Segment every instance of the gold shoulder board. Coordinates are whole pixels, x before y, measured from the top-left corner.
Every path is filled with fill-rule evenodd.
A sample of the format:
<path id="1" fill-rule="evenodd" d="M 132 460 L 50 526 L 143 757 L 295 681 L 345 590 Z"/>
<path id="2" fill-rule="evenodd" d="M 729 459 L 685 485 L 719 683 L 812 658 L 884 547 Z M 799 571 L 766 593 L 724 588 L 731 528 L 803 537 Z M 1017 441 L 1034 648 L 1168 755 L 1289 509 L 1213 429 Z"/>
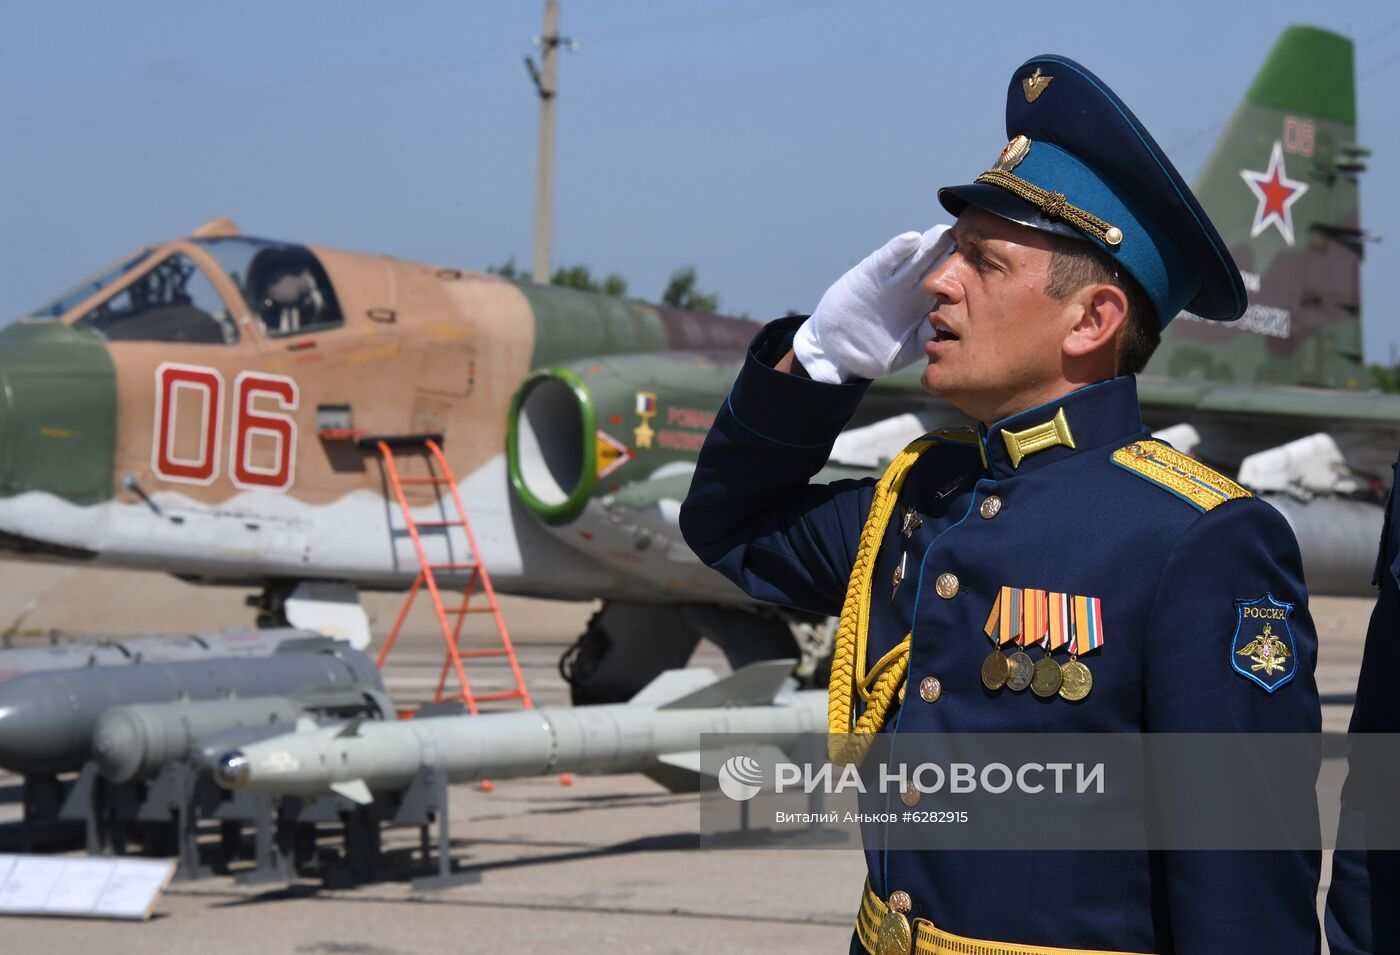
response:
<path id="1" fill-rule="evenodd" d="M 1227 501 L 1254 496 L 1248 490 L 1209 467 L 1159 441 L 1144 439 L 1114 451 L 1112 455 L 1113 463 L 1173 493 L 1204 513 Z"/>

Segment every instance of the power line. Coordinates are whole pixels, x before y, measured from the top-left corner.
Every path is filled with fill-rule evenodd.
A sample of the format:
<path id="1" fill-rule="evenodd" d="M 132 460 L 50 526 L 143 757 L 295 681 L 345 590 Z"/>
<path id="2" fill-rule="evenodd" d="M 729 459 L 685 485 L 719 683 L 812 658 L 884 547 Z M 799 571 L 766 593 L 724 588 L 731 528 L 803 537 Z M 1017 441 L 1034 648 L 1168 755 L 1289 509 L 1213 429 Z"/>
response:
<path id="1" fill-rule="evenodd" d="M 147 99 L 47 113 L 0 117 L 0 131 L 16 134 L 57 130 L 70 126 L 148 118 L 163 119 L 173 115 L 239 107 L 283 99 L 291 96 L 330 92 L 403 81 L 431 75 L 461 71 L 513 53 L 514 45 L 498 45 L 464 53 L 427 60 L 405 61 L 296 79 L 229 88 L 202 93 Z"/>
<path id="2" fill-rule="evenodd" d="M 296 96 L 340 91 L 446 73 L 457 72 L 518 53 L 516 44 L 500 44 L 442 57 L 393 62 L 370 67 L 178 96 L 131 100 L 118 103 L 49 112 L 0 116 L 0 134 L 19 134 L 56 131 L 73 126 L 138 120 L 245 107 Z M 755 9 L 751 6 L 724 12 L 668 18 L 641 24 L 642 29 L 589 41 L 591 45 L 626 44 L 679 32 L 692 33 L 710 29 L 779 18 L 841 4 L 841 0 L 828 0 L 818 3 L 808 0 Z"/>

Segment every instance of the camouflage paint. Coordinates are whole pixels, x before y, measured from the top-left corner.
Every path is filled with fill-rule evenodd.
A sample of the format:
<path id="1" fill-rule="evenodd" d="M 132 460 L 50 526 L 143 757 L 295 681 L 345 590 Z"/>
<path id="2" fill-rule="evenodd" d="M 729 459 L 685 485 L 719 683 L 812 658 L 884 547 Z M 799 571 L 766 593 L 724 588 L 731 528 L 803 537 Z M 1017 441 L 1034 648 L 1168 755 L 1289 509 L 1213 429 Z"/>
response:
<path id="1" fill-rule="evenodd" d="M 518 285 L 533 311 L 535 324 L 535 345 L 530 367 L 539 369 L 589 356 L 675 351 L 714 351 L 742 355 L 761 325 L 750 321 L 692 312 L 602 296 L 573 289 L 524 283 Z"/>
<path id="2" fill-rule="evenodd" d="M 1361 340 L 1359 271 L 1363 239 L 1359 226 L 1353 52 L 1351 39 L 1311 27 L 1293 26 L 1282 34 L 1206 163 L 1194 188 L 1246 277 L 1251 309 L 1239 325 L 1269 328 L 1274 334 L 1179 316 L 1169 327 L 1147 374 L 1243 385 L 1302 385 L 1357 389 L 1366 383 Z M 1292 226 L 1292 244 L 1274 223 L 1254 230 L 1262 204 L 1242 172 L 1268 173 L 1277 148 L 1282 175 L 1307 187 L 1286 210 Z"/>
<path id="3" fill-rule="evenodd" d="M 565 524 L 576 518 L 595 494 L 615 494 L 634 482 L 646 482 L 658 469 L 677 462 L 691 462 L 741 365 L 739 354 L 667 352 L 597 357 L 544 369 L 525 381 L 512 404 L 507 447 L 507 464 L 513 488 L 527 506 L 550 525 Z M 531 492 L 520 465 L 519 420 L 522 403 L 534 387 L 551 380 L 564 384 L 572 393 L 579 409 L 584 454 L 580 479 L 564 501 L 550 505 Z M 631 457 L 601 480 L 595 450 L 597 433 L 603 433 L 631 451 Z M 638 440 L 637 429 L 643 422 L 636 412 L 638 392 L 655 395 L 656 413 L 647 423 L 654 433 L 649 447 Z"/>
<path id="4" fill-rule="evenodd" d="M 40 489 L 79 505 L 98 503 L 111 498 L 113 492 L 117 405 L 114 366 L 109 352 L 98 335 L 53 321 L 18 321 L 0 330 L 0 498 Z"/>

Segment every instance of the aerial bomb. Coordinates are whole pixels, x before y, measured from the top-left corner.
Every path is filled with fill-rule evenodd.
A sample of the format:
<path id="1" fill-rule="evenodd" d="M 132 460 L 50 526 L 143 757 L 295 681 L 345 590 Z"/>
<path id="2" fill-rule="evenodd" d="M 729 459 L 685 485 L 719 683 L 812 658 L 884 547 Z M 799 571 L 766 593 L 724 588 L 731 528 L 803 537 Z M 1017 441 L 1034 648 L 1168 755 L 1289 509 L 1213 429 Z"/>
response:
<path id="1" fill-rule="evenodd" d="M 288 697 L 258 697 L 125 705 L 108 708 L 97 720 L 93 735 L 92 759 L 103 776 L 116 784 L 147 780 L 157 775 L 168 762 L 185 757 L 203 738 L 241 728 L 281 727 L 281 732 L 287 732 L 297 720 L 311 713 L 328 715 L 371 715 L 377 718 L 393 718 L 395 712 L 387 697 L 378 690 L 352 685 L 320 687 Z M 230 743 L 224 742 L 222 751 L 227 751 Z"/>
<path id="2" fill-rule="evenodd" d="M 701 734 L 742 734 L 752 741 L 787 748 L 803 735 L 826 730 L 826 690 L 793 692 L 786 686 L 794 661 L 773 661 L 751 665 L 719 681 L 707 669 L 668 670 L 627 703 L 571 708 L 552 708 L 371 723 L 356 718 L 340 727 L 312 728 L 257 742 L 225 754 L 214 775 L 224 788 L 306 796 L 333 792 L 363 804 L 373 801 L 373 792 L 402 790 L 426 766 L 443 770 L 451 783 L 553 774 L 563 770 L 598 772 L 642 771 L 673 789 L 696 789 L 700 779 Z"/>
<path id="3" fill-rule="evenodd" d="M 53 670 L 126 665 L 141 662 L 170 662 L 227 657 L 269 656 L 283 643 L 295 640 L 325 639 L 314 631 L 294 628 L 236 628 L 227 630 L 193 634 L 115 639 L 88 639 L 67 641 L 40 646 L 0 649 L 0 682 L 28 673 Z"/>
<path id="4" fill-rule="evenodd" d="M 211 659 L 194 662 L 158 663 L 142 662 L 126 666 L 30 673 L 0 684 L 0 768 L 27 774 L 52 774 L 79 769 L 91 752 L 95 726 L 104 711 L 115 706 L 188 700 L 212 700 L 233 696 L 290 695 L 306 687 L 360 685 L 383 689 L 379 673 L 368 657 L 346 645 L 323 639 L 284 646 L 268 657 Z"/>

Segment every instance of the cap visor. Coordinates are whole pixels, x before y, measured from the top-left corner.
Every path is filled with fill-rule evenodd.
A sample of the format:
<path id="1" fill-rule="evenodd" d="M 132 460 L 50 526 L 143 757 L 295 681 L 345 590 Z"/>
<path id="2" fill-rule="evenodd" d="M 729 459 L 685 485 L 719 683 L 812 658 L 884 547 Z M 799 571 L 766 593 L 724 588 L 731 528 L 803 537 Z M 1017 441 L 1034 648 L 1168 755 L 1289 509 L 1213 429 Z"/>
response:
<path id="1" fill-rule="evenodd" d="M 1004 219 L 1033 229 L 1083 241 L 1090 241 L 1086 235 L 1064 221 L 1048 218 L 1032 205 L 1000 187 L 984 183 L 976 183 L 964 185 L 940 188 L 937 197 L 945 209 L 955 216 L 960 216 L 967 206 L 971 205 Z"/>

